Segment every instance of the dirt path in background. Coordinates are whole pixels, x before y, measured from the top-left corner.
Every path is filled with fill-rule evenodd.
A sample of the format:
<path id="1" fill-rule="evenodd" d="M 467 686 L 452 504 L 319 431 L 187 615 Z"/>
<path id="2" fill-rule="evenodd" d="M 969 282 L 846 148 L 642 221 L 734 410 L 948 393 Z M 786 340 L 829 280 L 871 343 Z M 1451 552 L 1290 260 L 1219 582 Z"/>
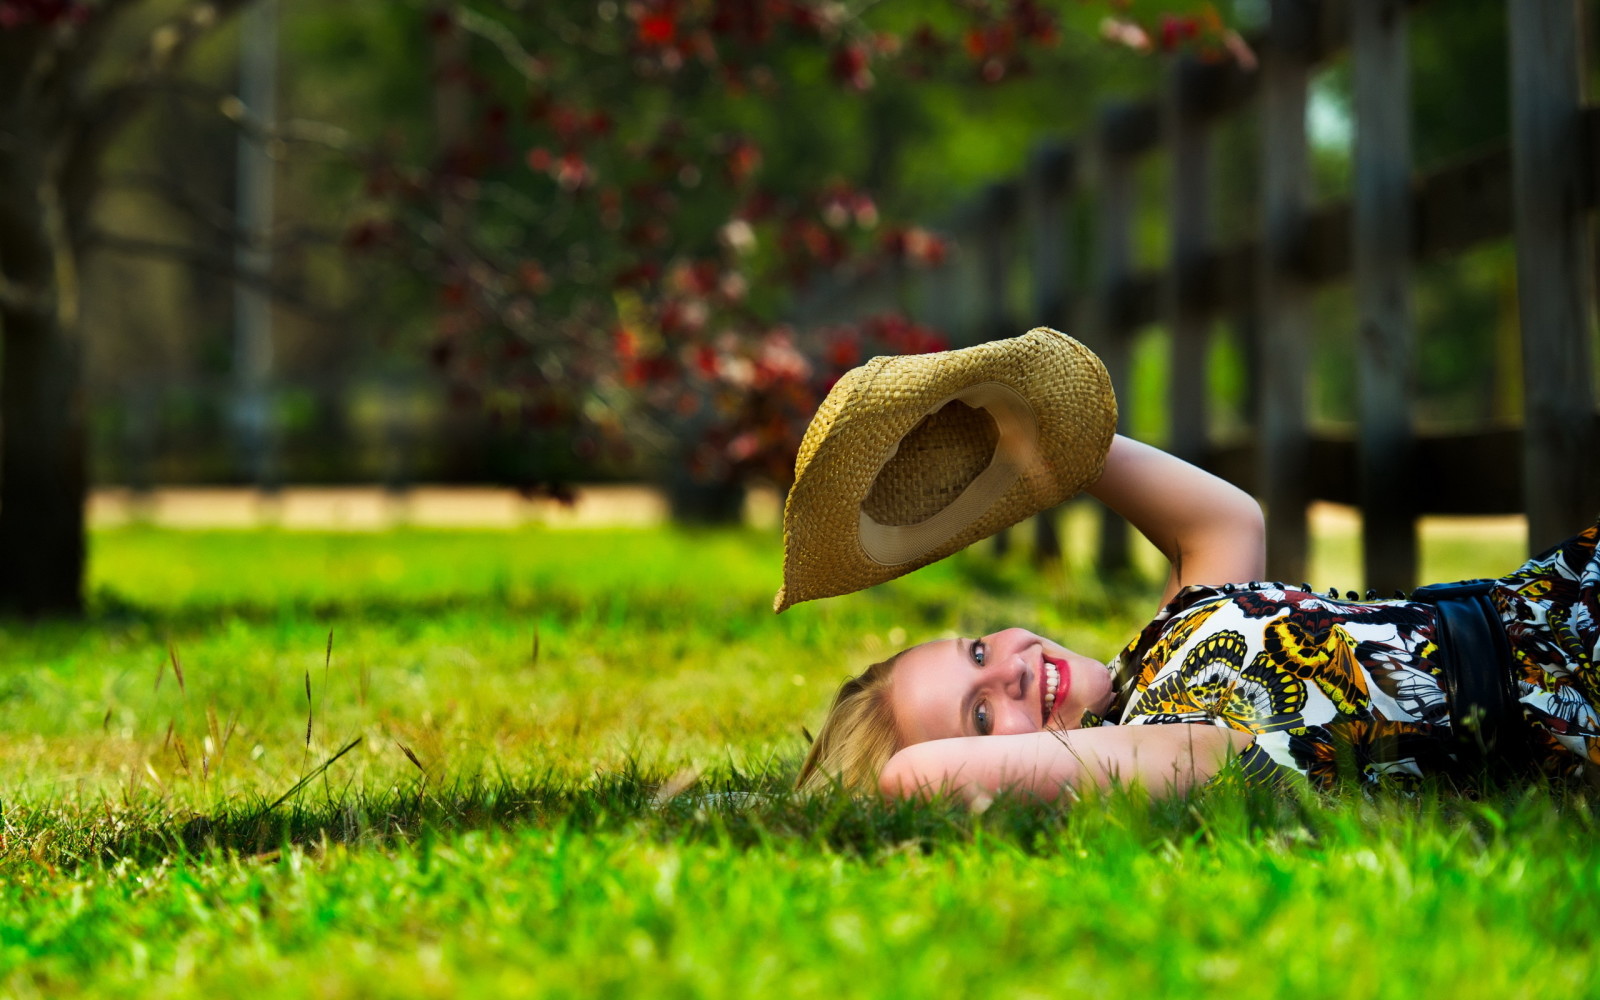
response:
<path id="1" fill-rule="evenodd" d="M 562 528 L 659 524 L 667 518 L 667 503 L 658 489 L 641 485 L 598 485 L 578 488 L 576 502 L 567 506 L 547 498 L 527 499 L 513 490 L 483 487 L 418 487 L 398 495 L 373 487 L 288 487 L 271 497 L 242 488 L 160 488 L 138 497 L 123 489 L 100 489 L 92 492 L 88 512 L 92 527 L 112 527 L 140 521 L 167 528 L 242 528 L 272 526 L 294 529 L 382 530 L 401 525 L 433 527 L 515 527 L 536 523 Z M 773 491 L 753 491 L 746 505 L 746 520 L 756 524 L 775 524 L 780 507 Z"/>
<path id="2" fill-rule="evenodd" d="M 246 488 L 162 488 L 136 499 L 125 489 L 105 489 L 93 491 L 88 509 L 91 526 L 116 527 L 138 519 L 158 526 L 178 528 L 244 528 L 270 526 L 307 530 L 382 530 L 398 526 L 511 528 L 535 523 L 557 528 L 655 525 L 667 519 L 667 503 L 659 490 L 647 485 L 598 485 L 578 488 L 576 503 L 566 506 L 546 498 L 530 500 L 507 488 L 421 486 L 399 495 L 373 487 L 290 487 L 271 499 Z M 1515 539 L 1526 534 L 1525 520 L 1519 515 L 1423 519 L 1423 532 L 1494 539 Z M 1353 535 L 1359 530 L 1360 516 L 1351 508 L 1319 502 L 1311 507 L 1312 532 L 1321 535 Z M 762 527 L 776 526 L 781 516 L 781 501 L 776 491 L 754 490 L 746 502 L 745 521 Z"/>

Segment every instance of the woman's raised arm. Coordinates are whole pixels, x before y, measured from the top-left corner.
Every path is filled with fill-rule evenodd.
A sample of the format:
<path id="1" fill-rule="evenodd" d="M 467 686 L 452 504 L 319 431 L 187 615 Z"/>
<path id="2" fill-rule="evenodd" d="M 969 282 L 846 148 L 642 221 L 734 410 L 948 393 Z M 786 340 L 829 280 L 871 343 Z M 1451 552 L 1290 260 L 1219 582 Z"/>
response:
<path id="1" fill-rule="evenodd" d="M 1265 563 L 1265 531 L 1261 508 L 1253 497 L 1229 483 L 1173 455 L 1118 434 L 1113 440 L 1101 478 L 1086 491 L 1128 520 L 1168 558 L 1172 568 L 1161 602 L 1166 604 L 1180 588 L 1192 584 L 1221 584 L 1261 579 Z"/>
<path id="2" fill-rule="evenodd" d="M 1136 783 L 1155 795 L 1180 793 L 1211 778 L 1230 758 L 1253 741 L 1253 734 L 1202 724 L 1124 726 L 992 736 L 961 737 L 928 741 L 904 747 L 892 757 L 880 775 L 880 788 L 887 797 L 957 795 L 971 802 L 1005 791 L 1025 793 L 1048 801 L 1071 789 Z"/>

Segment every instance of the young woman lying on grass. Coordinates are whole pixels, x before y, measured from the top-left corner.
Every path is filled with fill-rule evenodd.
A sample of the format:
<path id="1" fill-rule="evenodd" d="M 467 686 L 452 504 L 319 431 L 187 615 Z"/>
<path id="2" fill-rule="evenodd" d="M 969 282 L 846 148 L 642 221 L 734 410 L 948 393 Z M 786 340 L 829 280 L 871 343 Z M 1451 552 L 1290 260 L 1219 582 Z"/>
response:
<path id="1" fill-rule="evenodd" d="M 1324 789 L 1344 780 L 1403 785 L 1430 774 L 1472 780 L 1485 775 L 1569 775 L 1600 761 L 1600 565 L 1595 526 L 1496 580 L 1418 590 L 1410 599 L 1365 600 L 1264 581 L 1264 524 L 1257 502 L 1236 487 L 1155 448 L 1116 435 L 1088 492 L 1130 521 L 1169 559 L 1171 570 L 1157 617 L 1107 663 L 1020 628 L 919 644 L 867 669 L 840 690 L 800 772 L 800 787 L 816 790 L 837 783 L 894 797 L 951 794 L 978 801 L 1008 789 L 1051 800 L 1082 787 L 1136 782 L 1154 794 L 1181 792 L 1209 780 L 1232 759 L 1253 782 L 1306 779 Z"/>

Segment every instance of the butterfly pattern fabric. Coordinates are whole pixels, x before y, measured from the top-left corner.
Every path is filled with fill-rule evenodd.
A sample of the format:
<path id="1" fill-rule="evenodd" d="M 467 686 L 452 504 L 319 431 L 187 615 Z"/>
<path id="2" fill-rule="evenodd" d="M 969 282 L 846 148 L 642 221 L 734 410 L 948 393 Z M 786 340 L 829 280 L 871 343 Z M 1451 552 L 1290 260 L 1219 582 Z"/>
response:
<path id="1" fill-rule="evenodd" d="M 1348 783 L 1409 787 L 1427 775 L 1461 776 L 1451 727 L 1449 699 L 1435 635 L 1434 607 L 1404 600 L 1361 601 L 1273 582 L 1186 587 L 1113 661 L 1119 695 L 1102 724 L 1208 723 L 1255 734 L 1255 741 L 1241 754 L 1240 767 L 1252 780 L 1279 781 L 1296 774 L 1322 790 Z M 1595 554 L 1596 526 L 1497 579 L 1491 593 L 1513 649 L 1512 676 L 1526 725 L 1532 733 L 1537 768 L 1552 776 L 1572 775 L 1600 759 L 1600 563 Z"/>

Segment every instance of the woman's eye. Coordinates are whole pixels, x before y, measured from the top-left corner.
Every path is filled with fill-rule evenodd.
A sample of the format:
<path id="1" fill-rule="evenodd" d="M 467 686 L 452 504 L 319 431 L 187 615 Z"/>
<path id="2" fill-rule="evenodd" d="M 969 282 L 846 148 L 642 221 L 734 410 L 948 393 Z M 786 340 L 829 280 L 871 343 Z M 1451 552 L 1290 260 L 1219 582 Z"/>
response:
<path id="1" fill-rule="evenodd" d="M 987 644 L 982 640 L 974 640 L 971 649 L 971 654 L 976 666 L 984 666 L 987 653 Z"/>
<path id="2" fill-rule="evenodd" d="M 978 735 L 984 736 L 991 735 L 993 730 L 993 721 L 990 708 L 986 701 L 974 706 L 973 715 L 974 728 Z"/>

